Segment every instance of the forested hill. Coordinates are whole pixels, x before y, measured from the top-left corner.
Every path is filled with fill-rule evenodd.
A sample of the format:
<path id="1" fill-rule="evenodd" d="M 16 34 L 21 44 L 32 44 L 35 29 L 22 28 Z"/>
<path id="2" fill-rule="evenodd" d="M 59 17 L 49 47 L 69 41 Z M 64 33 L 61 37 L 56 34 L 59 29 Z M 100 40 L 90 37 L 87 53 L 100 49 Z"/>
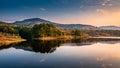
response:
<path id="1" fill-rule="evenodd" d="M 36 24 L 44 24 L 42 23 L 47 24 L 56 24 L 56 23 L 42 19 L 38 18 L 29 18 L 31 19 L 26 19 L 22 21 L 17 21 L 12 23 L 15 25 L 19 25 L 26 26 L 34 26 Z"/>
<path id="2" fill-rule="evenodd" d="M 0 21 L 0 26 L 14 26 L 12 23 L 8 23 Z"/>
<path id="3" fill-rule="evenodd" d="M 59 27 L 66 28 L 72 28 L 72 29 L 76 28 L 81 29 L 93 30 L 100 29 L 96 27 L 91 25 L 77 24 L 61 24 L 49 21 L 43 19 L 37 18 L 32 18 L 30 19 L 26 19 L 22 21 L 17 21 L 12 23 L 15 25 L 21 26 L 19 25 L 30 27 L 35 25 L 36 24 L 44 24 L 42 23 L 47 24 L 51 24 L 55 25 Z"/>
<path id="4" fill-rule="evenodd" d="M 18 35 L 16 36 L 21 36 L 21 37 L 26 39 L 30 39 L 34 37 L 50 37 L 50 36 L 54 37 L 52 36 L 56 37 L 68 35 L 74 36 L 78 35 L 76 36 L 90 36 L 95 37 L 106 36 L 104 37 L 113 36 L 119 36 L 120 38 L 120 30 L 110 30 L 98 29 L 98 27 L 93 26 L 89 25 L 77 24 L 59 24 L 48 21 L 45 21 L 38 18 L 33 18 L 35 19 L 28 19 L 23 21 L 25 22 L 20 21 L 23 22 L 18 24 L 26 23 L 27 24 L 29 21 L 29 25 L 30 23 L 35 24 L 31 26 L 33 27 L 28 27 L 28 25 L 17 25 L 17 27 L 14 22 L 13 24 L 11 23 L 0 22 L 0 33 L 2 33 L 15 36 Z M 42 22 L 36 22 L 38 21 L 44 21 Z M 45 22 L 47 23 L 44 23 Z"/>

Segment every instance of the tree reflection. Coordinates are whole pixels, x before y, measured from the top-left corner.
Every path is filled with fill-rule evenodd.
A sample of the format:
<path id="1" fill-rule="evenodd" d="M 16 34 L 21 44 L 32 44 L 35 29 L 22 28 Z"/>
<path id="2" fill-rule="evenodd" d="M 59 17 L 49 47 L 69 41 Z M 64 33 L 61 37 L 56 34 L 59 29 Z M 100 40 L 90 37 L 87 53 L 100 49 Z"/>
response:
<path id="1" fill-rule="evenodd" d="M 41 53 L 53 53 L 56 49 L 58 47 L 63 45 L 61 44 L 69 43 L 70 44 L 77 43 L 74 45 L 70 45 L 73 46 L 80 46 L 91 45 L 98 42 L 100 43 L 113 44 L 120 42 L 120 40 L 113 40 L 103 39 L 105 40 L 101 39 L 102 40 L 98 39 L 94 39 L 80 40 L 76 39 L 74 40 L 59 40 L 45 41 L 40 41 L 36 40 L 25 42 L 16 43 L 8 45 L 2 45 L 0 46 L 0 50 L 6 49 L 12 47 L 16 48 L 17 49 L 21 49 L 26 51 L 30 51 L 38 53 L 40 52 Z"/>
<path id="2" fill-rule="evenodd" d="M 17 43 L 15 47 L 14 45 L 14 48 L 19 49 L 23 49 L 24 50 L 37 52 L 44 53 L 53 53 L 56 49 L 58 47 L 63 43 L 68 42 L 65 40 L 59 40 L 47 41 L 43 41 L 33 40 L 35 41 L 26 42 L 22 42 L 18 44 Z"/>
<path id="3" fill-rule="evenodd" d="M 33 51 L 43 53 L 51 53 L 55 51 L 57 47 L 59 47 L 62 43 L 66 43 L 65 42 L 64 40 L 55 40 L 53 41 L 32 41 L 32 46 L 31 46 L 33 49 Z"/>

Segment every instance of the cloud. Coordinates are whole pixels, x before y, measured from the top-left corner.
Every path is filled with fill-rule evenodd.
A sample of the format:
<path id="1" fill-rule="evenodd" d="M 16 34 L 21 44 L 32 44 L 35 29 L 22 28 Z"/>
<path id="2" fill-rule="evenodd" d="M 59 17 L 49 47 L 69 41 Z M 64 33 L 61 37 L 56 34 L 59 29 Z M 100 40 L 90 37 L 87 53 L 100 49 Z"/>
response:
<path id="1" fill-rule="evenodd" d="M 46 11 L 46 9 L 44 8 L 39 8 L 40 11 Z"/>
<path id="2" fill-rule="evenodd" d="M 40 62 L 45 62 L 45 59 L 41 59 Z"/>
<path id="3" fill-rule="evenodd" d="M 106 6 L 106 3 L 103 3 L 100 5 L 105 6 Z"/>
<path id="4" fill-rule="evenodd" d="M 110 7 L 113 6 L 112 1 L 113 0 L 104 0 L 102 4 L 100 5 L 105 6 L 106 6 Z"/>
<path id="5" fill-rule="evenodd" d="M 109 7 L 113 6 L 113 4 L 108 4 Z"/>
<path id="6" fill-rule="evenodd" d="M 107 11 L 103 9 L 96 9 L 96 13 L 97 12 L 104 15 L 107 14 Z"/>
<path id="7" fill-rule="evenodd" d="M 44 8 L 37 8 L 24 6 L 23 9 L 32 9 L 42 11 L 46 11 L 46 9 Z"/>

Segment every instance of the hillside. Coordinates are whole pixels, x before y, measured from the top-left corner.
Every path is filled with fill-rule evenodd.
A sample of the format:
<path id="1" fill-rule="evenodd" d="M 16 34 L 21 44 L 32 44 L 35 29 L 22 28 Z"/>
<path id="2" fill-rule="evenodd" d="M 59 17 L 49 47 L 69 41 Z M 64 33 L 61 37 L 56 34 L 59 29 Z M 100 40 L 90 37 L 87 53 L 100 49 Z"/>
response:
<path id="1" fill-rule="evenodd" d="M 37 18 L 32 18 L 30 19 L 26 19 L 22 21 L 17 21 L 12 24 L 17 25 L 28 26 L 32 26 L 36 24 L 43 24 L 41 23 L 50 24 L 56 24 L 54 23 L 43 19 Z"/>
<path id="2" fill-rule="evenodd" d="M 59 27 L 66 28 L 73 28 L 71 29 L 75 28 L 82 29 L 93 30 L 100 29 L 96 27 L 91 25 L 77 24 L 62 24 L 56 23 L 42 19 L 38 18 L 32 18 L 30 19 L 26 19 L 22 21 L 17 21 L 12 24 L 17 25 L 27 26 L 30 27 L 35 25 L 36 24 L 43 24 L 41 23 L 48 24 L 53 24 Z"/>
<path id="3" fill-rule="evenodd" d="M 78 24 L 58 24 L 57 26 L 64 28 L 77 29 L 92 30 L 98 30 L 96 29 L 100 30 L 98 29 L 100 28 L 90 25 Z"/>
<path id="4" fill-rule="evenodd" d="M 26 40 L 24 39 L 23 39 L 19 36 L 10 34 L 4 33 L 0 33 L 0 45 L 7 45 L 13 43 L 24 41 Z"/>
<path id="5" fill-rule="evenodd" d="M 101 28 L 99 29 L 108 30 L 120 30 L 120 27 L 118 26 L 102 26 L 98 28 Z"/>
<path id="6" fill-rule="evenodd" d="M 45 26 L 49 24 L 50 25 L 52 25 L 60 29 L 60 31 L 66 32 L 64 33 L 67 35 L 72 35 L 74 30 L 80 30 L 79 33 L 82 32 L 84 34 L 88 34 L 90 36 L 95 37 L 106 36 L 104 37 L 111 36 L 120 36 L 120 27 L 116 26 L 106 26 L 96 27 L 91 25 L 79 24 L 62 24 L 56 23 L 42 19 L 38 18 L 33 18 L 29 19 L 26 19 L 22 21 L 17 21 L 12 24 L 7 23 L 3 22 L 0 22 L 0 32 L 4 33 L 17 34 L 21 36 L 23 38 L 28 39 L 32 37 L 31 30 L 36 24 L 44 24 Z M 41 33 L 42 31 L 45 32 L 46 29 L 46 33 L 51 33 L 49 34 L 48 35 L 48 36 L 53 35 L 55 34 L 52 34 L 56 32 L 50 30 L 53 28 L 44 27 L 46 28 L 40 28 L 43 30 L 39 30 L 41 29 L 37 30 L 34 30 L 38 32 L 40 31 L 41 35 L 45 33 Z M 33 32 L 33 34 L 37 34 L 34 32 Z M 58 35 L 60 32 L 57 32 Z M 42 25 L 41 27 L 43 27 Z M 56 28 L 55 30 L 57 30 Z M 46 34 L 45 35 L 46 37 Z"/>
<path id="7" fill-rule="evenodd" d="M 0 21 L 0 26 L 14 26 L 12 23 L 8 23 Z"/>

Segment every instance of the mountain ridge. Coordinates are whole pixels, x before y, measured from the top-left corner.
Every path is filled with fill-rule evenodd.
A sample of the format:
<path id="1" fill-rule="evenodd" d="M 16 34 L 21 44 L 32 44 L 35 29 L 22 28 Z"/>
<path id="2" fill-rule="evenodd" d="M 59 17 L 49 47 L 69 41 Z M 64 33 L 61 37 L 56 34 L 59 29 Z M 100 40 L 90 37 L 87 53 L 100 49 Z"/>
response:
<path id="1" fill-rule="evenodd" d="M 120 30 L 120 27 L 118 26 L 111 26 L 113 25 L 107 26 L 102 26 L 98 27 L 90 25 L 82 24 L 62 24 L 49 21 L 44 19 L 38 18 L 32 18 L 28 19 L 25 19 L 21 21 L 17 21 L 12 23 L 14 25 L 26 26 L 30 27 L 35 25 L 36 24 L 43 24 L 41 23 L 49 24 L 53 24 L 59 27 L 66 28 L 73 28 L 76 29 L 74 28 L 79 29 L 94 30 Z M 4 23 L 4 22 L 3 21 L 3 23 Z"/>
<path id="2" fill-rule="evenodd" d="M 17 21 L 12 23 L 15 25 L 21 25 L 30 26 L 31 25 L 44 23 L 48 24 L 52 23 L 50 24 L 56 24 L 54 23 L 43 19 L 37 18 L 29 18 L 31 19 L 26 19 L 22 21 Z"/>
<path id="3" fill-rule="evenodd" d="M 115 26 L 112 25 L 108 26 L 102 26 L 98 27 L 101 29 L 108 30 L 120 30 L 120 26 Z"/>
<path id="4" fill-rule="evenodd" d="M 29 18 L 31 19 L 26 19 L 22 21 L 17 21 L 12 23 L 15 25 L 19 25 L 28 26 L 32 26 L 36 24 L 43 24 L 41 23 L 49 24 L 53 24 L 60 27 L 65 28 L 74 28 L 87 29 L 94 29 L 94 30 L 99 28 L 96 27 L 91 25 L 79 24 L 62 24 L 49 21 L 43 19 L 37 18 Z"/>

